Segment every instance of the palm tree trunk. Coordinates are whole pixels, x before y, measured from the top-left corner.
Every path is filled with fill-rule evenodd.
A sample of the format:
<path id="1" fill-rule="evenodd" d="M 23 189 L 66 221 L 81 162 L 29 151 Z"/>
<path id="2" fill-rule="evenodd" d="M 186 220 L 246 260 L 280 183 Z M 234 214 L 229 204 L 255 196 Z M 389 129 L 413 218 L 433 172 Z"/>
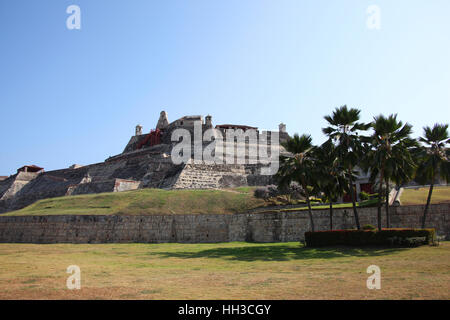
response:
<path id="1" fill-rule="evenodd" d="M 331 200 L 329 205 L 330 207 L 330 230 L 333 230 L 333 208 Z"/>
<path id="2" fill-rule="evenodd" d="M 380 171 L 379 188 L 378 197 L 377 214 L 378 224 L 378 228 L 381 232 L 382 226 L 381 218 L 382 196 L 382 190 L 384 174 L 384 168 L 382 167 Z"/>
<path id="3" fill-rule="evenodd" d="M 385 206 L 386 212 L 386 224 L 387 228 L 390 228 L 390 224 L 389 209 L 389 181 L 388 177 L 385 177 L 386 193 L 386 202 Z"/>
<path id="4" fill-rule="evenodd" d="M 349 173 L 350 189 L 351 196 L 352 202 L 353 210 L 356 226 L 358 230 L 360 229 L 360 225 L 358 213 L 356 208 L 356 204 L 354 191 L 353 184 L 352 172 L 351 168 L 349 168 L 348 173 Z"/>
<path id="5" fill-rule="evenodd" d="M 433 192 L 434 182 L 434 178 L 430 185 L 429 191 L 427 199 L 427 201 L 424 212 L 422 220 L 422 229 L 425 228 L 426 220 L 426 218 L 428 210 L 431 200 L 432 192 Z"/>
<path id="6" fill-rule="evenodd" d="M 309 196 L 309 191 L 308 191 L 306 183 L 305 184 L 304 179 L 302 179 L 302 186 L 305 191 L 306 196 L 306 200 L 308 207 L 308 212 L 310 220 L 311 227 L 311 231 L 314 232 L 315 230 L 314 223 L 313 219 L 311 206 Z"/>

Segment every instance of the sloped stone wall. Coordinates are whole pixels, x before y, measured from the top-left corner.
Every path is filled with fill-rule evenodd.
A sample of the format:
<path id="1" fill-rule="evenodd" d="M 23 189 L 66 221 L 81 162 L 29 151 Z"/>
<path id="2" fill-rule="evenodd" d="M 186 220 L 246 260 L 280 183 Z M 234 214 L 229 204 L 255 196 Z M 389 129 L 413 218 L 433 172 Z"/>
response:
<path id="1" fill-rule="evenodd" d="M 0 216 L 0 243 L 124 243 L 131 242 L 154 243 L 173 242 L 190 243 L 225 242 L 231 241 L 274 242 L 297 241 L 304 239 L 304 233 L 310 229 L 307 211 L 283 213 L 257 213 L 222 215 L 211 214 L 207 215 L 169 215 L 135 216 Z M 420 227 L 423 210 L 423 206 L 403 206 L 401 207 L 391 207 L 391 221 L 392 227 Z M 427 227 L 434 227 L 439 235 L 444 235 L 450 240 L 450 204 L 431 205 Z M 353 213 L 350 209 L 342 210 L 335 210 L 333 220 L 333 229 L 344 229 L 354 227 Z M 326 209 L 313 212 L 317 230 L 329 230 L 329 213 Z M 361 224 L 371 224 L 376 225 L 377 208 L 359 209 Z M 385 217 L 383 209 L 383 226 Z"/>

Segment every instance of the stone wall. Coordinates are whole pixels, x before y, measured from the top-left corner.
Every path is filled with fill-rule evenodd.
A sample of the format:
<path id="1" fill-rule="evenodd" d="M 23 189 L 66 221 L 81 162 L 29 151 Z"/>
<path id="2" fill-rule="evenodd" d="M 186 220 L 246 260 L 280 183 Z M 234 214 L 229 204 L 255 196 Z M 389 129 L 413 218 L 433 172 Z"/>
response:
<path id="1" fill-rule="evenodd" d="M 261 242 L 273 242 L 298 241 L 303 239 L 305 231 L 309 231 L 309 219 L 306 211 L 283 213 L 257 213 L 222 215 L 211 214 L 207 215 L 175 215 L 131 216 L 0 216 L 0 243 L 122 243 L 133 242 L 154 243 L 169 242 L 194 243 L 240 241 Z M 403 206 L 401 207 L 391 207 L 391 221 L 392 227 L 419 227 L 423 211 L 423 206 Z M 427 227 L 434 227 L 439 235 L 444 235 L 450 240 L 450 204 L 431 205 Z M 354 224 L 352 209 L 334 211 L 334 229 L 352 228 Z M 315 222 L 317 230 L 327 230 L 329 226 L 329 213 L 326 209 L 313 212 Z M 359 209 L 361 224 L 376 224 L 377 208 L 372 208 Z M 385 216 L 383 211 L 383 226 Z"/>

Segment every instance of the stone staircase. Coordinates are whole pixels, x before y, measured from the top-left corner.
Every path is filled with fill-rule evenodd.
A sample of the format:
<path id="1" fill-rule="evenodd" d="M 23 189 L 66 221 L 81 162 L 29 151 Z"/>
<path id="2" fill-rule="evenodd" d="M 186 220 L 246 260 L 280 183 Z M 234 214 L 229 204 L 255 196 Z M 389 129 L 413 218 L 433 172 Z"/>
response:
<path id="1" fill-rule="evenodd" d="M 404 188 L 399 188 L 398 190 L 395 188 L 394 188 L 390 191 L 389 196 L 389 205 L 399 205 L 401 204 L 400 199 L 402 192 L 403 194 Z"/>
<path id="2" fill-rule="evenodd" d="M 178 177 L 172 188 L 177 189 L 209 189 L 240 186 L 246 184 L 245 169 L 243 165 L 223 166 L 225 165 L 195 164 L 191 163 L 186 165 Z"/>

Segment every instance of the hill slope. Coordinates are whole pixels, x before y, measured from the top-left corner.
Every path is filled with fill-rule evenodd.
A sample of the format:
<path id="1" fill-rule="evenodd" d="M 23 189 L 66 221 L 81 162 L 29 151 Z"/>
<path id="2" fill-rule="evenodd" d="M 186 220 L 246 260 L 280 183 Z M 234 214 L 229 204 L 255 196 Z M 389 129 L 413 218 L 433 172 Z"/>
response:
<path id="1" fill-rule="evenodd" d="M 60 197 L 41 200 L 20 210 L 10 212 L 2 215 L 8 216 L 37 215 L 65 215 L 69 214 L 78 215 L 141 215 L 164 214 L 228 214 L 245 211 L 263 205 L 264 201 L 253 196 L 253 188 L 243 187 L 234 189 L 220 190 L 175 190 L 147 189 L 115 193 L 107 193 Z"/>

